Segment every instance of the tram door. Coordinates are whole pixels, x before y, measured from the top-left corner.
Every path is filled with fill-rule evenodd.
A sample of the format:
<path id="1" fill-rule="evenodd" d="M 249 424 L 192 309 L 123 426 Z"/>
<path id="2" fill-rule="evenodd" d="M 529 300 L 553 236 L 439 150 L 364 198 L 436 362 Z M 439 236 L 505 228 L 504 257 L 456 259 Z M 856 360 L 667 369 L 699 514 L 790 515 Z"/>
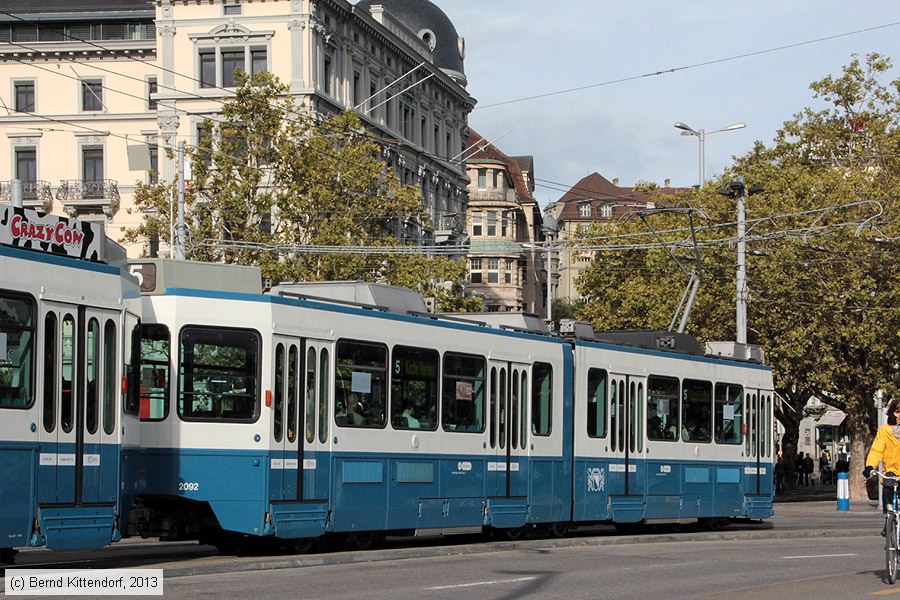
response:
<path id="1" fill-rule="evenodd" d="M 610 401 L 610 430 L 609 435 L 611 455 L 609 469 L 609 495 L 630 495 L 643 494 L 644 488 L 639 472 L 644 467 L 644 397 L 646 386 L 646 378 L 612 373 L 610 377 L 609 397 Z"/>
<path id="2" fill-rule="evenodd" d="M 118 404 L 121 373 L 120 316 L 118 312 L 89 307 L 47 302 L 43 305 L 41 317 L 44 329 L 42 413 L 40 431 L 41 447 L 39 481 L 39 502 L 43 504 L 74 505 L 113 504 L 117 500 L 119 463 L 118 434 Z"/>
<path id="3" fill-rule="evenodd" d="M 771 480 L 772 475 L 771 468 L 771 435 L 772 393 L 760 390 L 748 389 L 746 397 L 746 416 L 747 430 L 745 436 L 745 454 L 750 464 L 745 470 L 745 475 L 749 475 L 749 480 L 745 477 L 746 488 L 745 493 L 758 495 L 762 493 L 767 480 Z"/>
<path id="4" fill-rule="evenodd" d="M 528 444 L 528 417 L 529 375 L 527 365 L 519 363 L 492 361 L 490 365 L 490 383 L 491 431 L 490 438 L 495 449 L 494 460 L 488 464 L 488 470 L 496 472 L 496 495 L 506 497 L 523 496 L 527 495 Z"/>
<path id="5" fill-rule="evenodd" d="M 273 340 L 274 345 L 271 386 L 270 469 L 270 499 L 274 501 L 298 500 L 297 492 L 299 479 L 297 474 L 299 462 L 298 451 L 301 437 L 298 422 L 300 406 L 302 342 L 299 338 L 275 336 Z"/>
<path id="6" fill-rule="evenodd" d="M 330 418 L 332 359 L 330 342 L 322 340 L 306 339 L 303 348 L 300 385 L 301 391 L 302 410 L 298 410 L 299 422 L 298 462 L 297 479 L 298 500 L 310 500 L 327 498 L 330 484 L 330 464 L 328 449 L 331 418 Z"/>

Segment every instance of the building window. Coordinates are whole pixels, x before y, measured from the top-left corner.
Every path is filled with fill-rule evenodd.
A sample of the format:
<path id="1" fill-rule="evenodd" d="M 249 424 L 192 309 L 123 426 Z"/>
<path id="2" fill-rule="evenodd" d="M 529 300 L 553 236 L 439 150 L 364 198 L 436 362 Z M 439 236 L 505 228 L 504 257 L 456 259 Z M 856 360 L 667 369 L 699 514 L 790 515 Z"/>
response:
<path id="1" fill-rule="evenodd" d="M 328 95 L 333 95 L 333 91 L 332 78 L 333 76 L 332 59 L 330 55 L 324 55 L 323 75 L 324 79 L 323 83 L 324 90 Z"/>
<path id="2" fill-rule="evenodd" d="M 504 211 L 501 215 L 501 236 L 506 237 L 508 233 L 508 213 Z"/>
<path id="3" fill-rule="evenodd" d="M 259 73 L 268 72 L 267 50 L 263 49 L 252 49 L 250 52 L 250 73 L 252 77 Z"/>
<path id="4" fill-rule="evenodd" d="M 147 89 L 147 99 L 148 103 L 147 105 L 149 110 L 157 110 L 157 100 L 153 97 L 158 91 L 158 85 L 156 77 L 150 77 L 147 81 L 148 86 Z"/>
<path id="5" fill-rule="evenodd" d="M 481 211 L 476 211 L 472 213 L 472 233 L 473 237 L 479 237 L 483 235 L 483 219 Z"/>
<path id="6" fill-rule="evenodd" d="M 495 189 L 496 189 L 500 187 L 500 176 L 499 178 L 501 171 L 499 170 L 496 169 L 492 170 L 492 184 Z"/>
<path id="7" fill-rule="evenodd" d="M 102 102 L 103 86 L 101 81 L 90 81 L 82 80 L 82 111 L 102 111 L 104 107 Z"/>
<path id="8" fill-rule="evenodd" d="M 19 112 L 35 112 L 35 85 L 34 81 L 19 81 L 14 83 L 15 105 L 15 110 Z"/>
<path id="9" fill-rule="evenodd" d="M 514 260 L 507 259 L 505 263 L 504 281 L 507 285 L 513 283 L 514 264 Z"/>
<path id="10" fill-rule="evenodd" d="M 208 88 L 215 87 L 216 73 L 216 60 L 215 51 L 201 51 L 199 55 L 200 65 L 200 84 L 201 88 Z"/>
<path id="11" fill-rule="evenodd" d="M 470 282 L 479 284 L 483 283 L 481 270 L 482 268 L 482 261 L 479 257 L 479 259 L 470 259 Z"/>
<path id="12" fill-rule="evenodd" d="M 35 182 L 37 179 L 36 156 L 36 150 L 32 148 L 15 149 L 15 177 L 24 183 L 27 182 Z"/>
<path id="13" fill-rule="evenodd" d="M 244 67 L 244 53 L 242 49 L 237 51 L 224 51 L 221 53 L 222 67 L 222 87 L 235 87 L 237 70 L 240 69 L 247 71 Z"/>
<path id="14" fill-rule="evenodd" d="M 223 9 L 223 15 L 241 15 L 241 6 L 238 0 L 226 0 Z"/>
<path id="15" fill-rule="evenodd" d="M 477 187 L 481 190 L 486 189 L 486 185 L 487 169 L 483 168 L 479 168 L 477 172 Z"/>
<path id="16" fill-rule="evenodd" d="M 104 179 L 104 153 L 102 148 L 92 147 L 86 147 L 82 149 L 82 179 L 85 181 L 100 181 Z"/>
<path id="17" fill-rule="evenodd" d="M 490 258 L 488 261 L 488 283 L 499 283 L 499 259 L 494 258 Z"/>
<path id="18" fill-rule="evenodd" d="M 149 183 L 154 185 L 159 182 L 159 154 L 158 145 L 155 143 L 148 143 L 150 159 L 150 170 L 148 174 Z"/>
<path id="19" fill-rule="evenodd" d="M 497 226 L 497 213 L 493 211 L 487 211 L 487 236 L 496 236 Z"/>
<path id="20" fill-rule="evenodd" d="M 591 210 L 591 205 L 588 203 L 584 203 L 579 205 L 579 217 L 584 218 L 590 218 L 592 213 Z"/>
<path id="21" fill-rule="evenodd" d="M 600 207 L 600 216 L 604 218 L 608 218 L 612 217 L 613 209 L 612 205 L 606 204 Z"/>

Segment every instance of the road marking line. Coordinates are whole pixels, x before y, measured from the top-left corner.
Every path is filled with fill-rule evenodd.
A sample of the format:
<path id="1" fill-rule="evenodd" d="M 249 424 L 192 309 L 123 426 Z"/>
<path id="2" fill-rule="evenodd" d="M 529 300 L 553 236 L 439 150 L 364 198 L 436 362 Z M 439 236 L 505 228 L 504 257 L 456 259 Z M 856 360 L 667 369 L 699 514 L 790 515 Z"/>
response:
<path id="1" fill-rule="evenodd" d="M 842 557 L 858 556 L 858 554 L 852 553 L 847 553 L 845 554 L 814 555 L 787 556 L 781 558 L 786 559 L 796 559 L 819 558 Z"/>
<path id="2" fill-rule="evenodd" d="M 896 594 L 900 593 L 900 589 L 886 589 L 888 590 L 883 590 L 875 592 L 871 592 L 867 595 L 874 596 L 882 596 Z"/>
<path id="3" fill-rule="evenodd" d="M 452 585 L 432 587 L 426 588 L 427 590 L 432 591 L 481 586 L 528 581 L 537 579 L 536 575 L 529 577 L 524 577 L 512 579 L 487 581 Z"/>

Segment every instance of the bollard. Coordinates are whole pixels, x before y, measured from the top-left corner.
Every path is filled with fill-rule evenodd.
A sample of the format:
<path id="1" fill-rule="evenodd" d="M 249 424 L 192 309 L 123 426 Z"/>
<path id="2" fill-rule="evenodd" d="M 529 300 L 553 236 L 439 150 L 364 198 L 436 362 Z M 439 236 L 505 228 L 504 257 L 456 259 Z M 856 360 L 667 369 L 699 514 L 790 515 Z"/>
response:
<path id="1" fill-rule="evenodd" d="M 847 472 L 842 472 L 837 474 L 837 510 L 842 511 L 849 511 L 850 507 L 849 494 L 849 481 Z"/>

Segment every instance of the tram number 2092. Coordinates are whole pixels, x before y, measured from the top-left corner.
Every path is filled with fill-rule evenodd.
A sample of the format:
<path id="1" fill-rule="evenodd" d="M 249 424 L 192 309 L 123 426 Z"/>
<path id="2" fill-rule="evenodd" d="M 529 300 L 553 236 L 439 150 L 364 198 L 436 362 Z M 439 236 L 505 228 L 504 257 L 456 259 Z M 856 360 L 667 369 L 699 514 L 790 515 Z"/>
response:
<path id="1" fill-rule="evenodd" d="M 178 491 L 199 491 L 199 483 L 195 482 L 178 482 Z"/>

